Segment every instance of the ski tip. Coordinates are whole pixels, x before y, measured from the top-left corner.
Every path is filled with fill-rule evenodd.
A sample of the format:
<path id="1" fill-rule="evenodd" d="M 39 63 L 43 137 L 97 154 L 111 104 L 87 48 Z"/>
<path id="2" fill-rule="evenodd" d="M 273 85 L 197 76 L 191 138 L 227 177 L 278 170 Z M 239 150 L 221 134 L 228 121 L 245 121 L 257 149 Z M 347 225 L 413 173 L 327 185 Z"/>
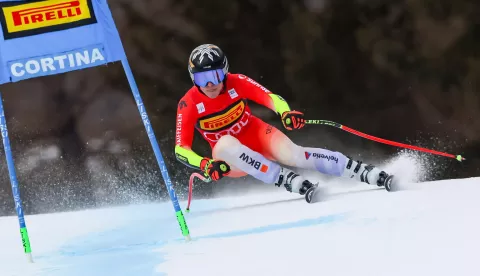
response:
<path id="1" fill-rule="evenodd" d="M 393 184 L 394 176 L 395 175 L 389 175 L 385 180 L 384 185 L 385 189 L 389 192 L 394 192 L 392 191 L 398 190 L 394 182 Z"/>
<path id="2" fill-rule="evenodd" d="M 457 160 L 461 162 L 461 161 L 465 161 L 466 159 L 460 155 L 457 155 L 456 158 Z"/>
<path id="3" fill-rule="evenodd" d="M 308 203 L 315 203 L 319 201 L 320 201 L 321 195 L 320 189 L 316 186 L 315 186 L 308 189 L 305 194 L 305 199 L 307 202 Z"/>

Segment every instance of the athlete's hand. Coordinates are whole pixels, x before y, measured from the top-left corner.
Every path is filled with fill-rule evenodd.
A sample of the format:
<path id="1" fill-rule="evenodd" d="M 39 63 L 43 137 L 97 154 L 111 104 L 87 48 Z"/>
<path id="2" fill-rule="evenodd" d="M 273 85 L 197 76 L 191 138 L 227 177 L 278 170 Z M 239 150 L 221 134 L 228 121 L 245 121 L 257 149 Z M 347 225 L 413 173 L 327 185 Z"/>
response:
<path id="1" fill-rule="evenodd" d="M 304 115 L 302 112 L 293 110 L 294 111 L 287 111 L 283 113 L 281 118 L 282 120 L 283 125 L 287 130 L 300 129 L 304 127 L 305 123 Z"/>
<path id="2" fill-rule="evenodd" d="M 230 167 L 225 161 L 206 158 L 204 158 L 201 162 L 201 168 L 204 172 L 204 175 L 215 181 L 219 180 L 225 176 L 230 172 Z"/>

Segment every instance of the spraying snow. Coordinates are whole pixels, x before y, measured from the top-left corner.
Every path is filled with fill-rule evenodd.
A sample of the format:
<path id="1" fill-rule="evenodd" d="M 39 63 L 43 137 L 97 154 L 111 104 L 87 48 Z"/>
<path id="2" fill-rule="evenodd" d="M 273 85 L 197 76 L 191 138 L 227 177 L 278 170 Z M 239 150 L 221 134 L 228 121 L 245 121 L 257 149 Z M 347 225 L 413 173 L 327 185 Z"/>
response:
<path id="1" fill-rule="evenodd" d="M 393 172 L 401 170 L 406 190 L 390 193 L 378 187 L 352 183 L 347 180 L 325 178 L 321 184 L 326 190 L 324 201 L 314 204 L 307 204 L 302 196 L 286 192 L 273 186 L 270 191 L 263 183 L 259 193 L 198 200 L 192 202 L 192 211 L 185 216 L 193 239 L 190 243 L 183 240 L 170 202 L 71 212 L 26 216 L 29 229 L 35 263 L 27 265 L 20 241 L 16 217 L 0 217 L 0 275 L 46 275 L 50 276 L 69 275 L 300 275 L 304 274 L 345 275 L 480 275 L 480 270 L 476 264 L 476 252 L 480 245 L 480 223 L 475 219 L 479 208 L 480 178 L 462 179 L 417 183 L 429 170 L 428 166 L 421 165 L 416 157 L 403 154 L 385 163 L 385 167 Z"/>

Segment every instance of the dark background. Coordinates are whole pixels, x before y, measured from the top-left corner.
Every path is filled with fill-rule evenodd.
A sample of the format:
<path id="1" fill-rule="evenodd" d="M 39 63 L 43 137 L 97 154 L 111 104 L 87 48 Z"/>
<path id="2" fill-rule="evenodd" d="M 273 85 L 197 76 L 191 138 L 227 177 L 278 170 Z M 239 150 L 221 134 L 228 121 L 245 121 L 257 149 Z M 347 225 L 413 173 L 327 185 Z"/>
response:
<path id="1" fill-rule="evenodd" d="M 432 171 L 426 180 L 480 176 L 480 97 L 477 88 L 480 83 L 480 2 L 472 0 L 350 0 L 235 0 L 225 1 L 203 0 L 110 0 L 110 5 L 133 71 L 177 192 L 182 200 L 188 184 L 188 175 L 192 170 L 175 161 L 173 152 L 176 108 L 178 101 L 191 85 L 187 70 L 187 61 L 191 50 L 200 44 L 213 43 L 221 47 L 228 56 L 231 72 L 247 75 L 286 99 L 292 108 L 305 112 L 307 118 L 333 120 L 360 131 L 384 138 L 466 156 L 467 161 L 462 163 L 443 157 L 424 155 L 432 165 Z M 120 63 L 101 67 L 4 85 L 1 89 L 21 192 L 26 214 L 69 210 L 168 198 L 158 167 Z M 327 126 L 308 126 L 302 130 L 288 135 L 297 143 L 340 151 L 355 158 L 382 160 L 395 155 L 400 149 L 369 141 Z M 14 214 L 14 206 L 3 147 L 0 151 L 0 215 Z M 281 128 L 279 118 L 270 110 L 254 105 L 253 113 Z M 219 183 L 214 185 L 199 185 L 195 196 L 210 196 Z M 206 142 L 196 139 L 194 147 L 201 155 L 210 155 Z"/>

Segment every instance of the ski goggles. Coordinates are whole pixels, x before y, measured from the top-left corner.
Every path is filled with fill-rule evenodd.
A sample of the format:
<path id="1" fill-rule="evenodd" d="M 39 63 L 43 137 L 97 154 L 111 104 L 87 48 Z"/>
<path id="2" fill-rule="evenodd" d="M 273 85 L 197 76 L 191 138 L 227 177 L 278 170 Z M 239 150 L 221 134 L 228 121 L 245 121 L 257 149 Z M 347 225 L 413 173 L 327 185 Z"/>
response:
<path id="1" fill-rule="evenodd" d="M 225 75 L 222 69 L 215 69 L 217 70 L 213 70 L 195 73 L 193 75 L 195 84 L 201 87 L 206 87 L 210 81 L 213 85 L 217 85 L 223 81 L 225 77 Z"/>

